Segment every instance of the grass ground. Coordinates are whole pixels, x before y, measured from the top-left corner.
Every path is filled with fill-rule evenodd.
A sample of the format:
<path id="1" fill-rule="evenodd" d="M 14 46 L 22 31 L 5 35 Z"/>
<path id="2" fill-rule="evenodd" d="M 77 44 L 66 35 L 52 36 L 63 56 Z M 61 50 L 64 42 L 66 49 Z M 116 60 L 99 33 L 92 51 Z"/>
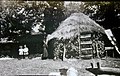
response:
<path id="1" fill-rule="evenodd" d="M 57 60 L 56 61 L 48 59 L 46 60 L 42 60 L 39 58 L 35 58 L 31 59 L 26 59 L 20 60 L 16 59 L 8 60 L 0 60 L 0 76 L 6 76 L 13 75 L 11 76 L 15 75 L 28 74 L 36 75 L 37 73 L 37 75 L 44 74 L 49 74 L 51 72 L 59 72 L 59 69 L 66 67 L 66 68 L 70 68 L 71 66 L 75 68 L 76 69 L 77 69 L 79 76 L 94 76 L 94 75 L 86 70 L 84 69 L 90 67 L 91 67 L 90 63 L 95 63 L 100 62 L 101 66 L 104 67 L 113 67 L 120 68 L 120 59 L 110 58 L 99 60 L 101 59 L 93 59 L 85 60 L 79 59 L 69 60 L 65 61 Z"/>

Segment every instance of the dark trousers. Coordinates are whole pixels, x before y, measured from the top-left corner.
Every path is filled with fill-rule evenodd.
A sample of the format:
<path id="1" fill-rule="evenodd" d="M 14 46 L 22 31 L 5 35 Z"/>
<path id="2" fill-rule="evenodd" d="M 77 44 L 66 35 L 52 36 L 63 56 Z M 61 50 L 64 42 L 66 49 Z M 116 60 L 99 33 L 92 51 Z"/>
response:
<path id="1" fill-rule="evenodd" d="M 29 59 L 29 55 L 24 55 L 24 58 L 28 57 Z"/>
<path id="2" fill-rule="evenodd" d="M 24 55 L 19 55 L 18 59 L 21 60 L 19 59 L 24 59 Z"/>
<path id="3" fill-rule="evenodd" d="M 19 55 L 19 59 L 18 57 L 19 61 L 21 59 L 25 59 L 25 56 L 23 55 Z"/>

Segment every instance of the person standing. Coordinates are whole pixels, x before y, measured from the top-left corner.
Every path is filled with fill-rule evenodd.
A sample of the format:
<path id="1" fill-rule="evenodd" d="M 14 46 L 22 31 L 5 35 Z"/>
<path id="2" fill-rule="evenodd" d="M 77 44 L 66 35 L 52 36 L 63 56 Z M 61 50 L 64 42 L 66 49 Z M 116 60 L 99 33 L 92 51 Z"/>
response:
<path id="1" fill-rule="evenodd" d="M 24 53 L 24 58 L 28 57 L 29 53 L 28 51 L 30 50 L 28 48 L 25 44 L 24 46 L 23 53 L 24 51 L 23 55 Z"/>
<path id="2" fill-rule="evenodd" d="M 44 39 L 43 43 L 44 41 L 43 47 L 43 51 L 42 60 L 49 58 L 48 57 L 47 45 Z"/>
<path id="3" fill-rule="evenodd" d="M 19 51 L 18 49 L 19 53 L 19 59 L 23 59 L 23 47 L 21 46 L 19 46 Z"/>

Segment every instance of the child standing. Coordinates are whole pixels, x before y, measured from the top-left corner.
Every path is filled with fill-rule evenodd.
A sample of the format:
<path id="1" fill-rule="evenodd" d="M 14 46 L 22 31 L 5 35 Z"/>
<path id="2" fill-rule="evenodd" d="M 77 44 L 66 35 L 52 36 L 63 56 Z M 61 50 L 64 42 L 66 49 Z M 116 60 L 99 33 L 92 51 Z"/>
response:
<path id="1" fill-rule="evenodd" d="M 18 49 L 19 53 L 19 58 L 22 59 L 23 59 L 23 47 L 21 46 L 19 46 L 19 51 Z"/>
<path id="2" fill-rule="evenodd" d="M 25 45 L 24 44 L 24 49 L 23 50 L 25 58 L 28 57 L 29 53 L 28 51 L 29 51 L 28 47 Z"/>

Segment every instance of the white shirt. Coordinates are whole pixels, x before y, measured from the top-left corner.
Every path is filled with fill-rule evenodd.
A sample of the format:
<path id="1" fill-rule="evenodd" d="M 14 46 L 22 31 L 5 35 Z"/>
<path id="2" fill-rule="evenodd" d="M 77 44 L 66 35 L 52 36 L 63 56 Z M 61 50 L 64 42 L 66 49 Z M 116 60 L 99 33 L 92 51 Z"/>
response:
<path id="1" fill-rule="evenodd" d="M 23 49 L 24 55 L 28 55 L 28 48 L 27 47 Z"/>
<path id="2" fill-rule="evenodd" d="M 23 49 L 19 49 L 19 55 L 23 55 Z"/>

